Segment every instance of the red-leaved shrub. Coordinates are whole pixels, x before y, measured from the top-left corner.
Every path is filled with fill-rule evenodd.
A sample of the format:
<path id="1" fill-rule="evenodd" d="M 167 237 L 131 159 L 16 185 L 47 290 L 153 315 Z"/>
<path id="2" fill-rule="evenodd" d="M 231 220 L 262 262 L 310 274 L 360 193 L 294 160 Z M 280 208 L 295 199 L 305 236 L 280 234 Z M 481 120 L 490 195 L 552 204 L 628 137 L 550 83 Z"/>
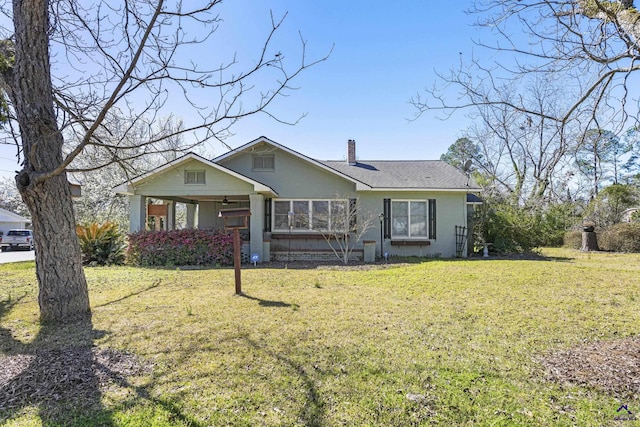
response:
<path id="1" fill-rule="evenodd" d="M 152 231 L 146 231 L 128 234 L 127 263 L 131 265 L 142 266 L 169 266 L 192 265 L 233 265 L 233 236 L 229 231 L 185 229 L 186 230 Z"/>

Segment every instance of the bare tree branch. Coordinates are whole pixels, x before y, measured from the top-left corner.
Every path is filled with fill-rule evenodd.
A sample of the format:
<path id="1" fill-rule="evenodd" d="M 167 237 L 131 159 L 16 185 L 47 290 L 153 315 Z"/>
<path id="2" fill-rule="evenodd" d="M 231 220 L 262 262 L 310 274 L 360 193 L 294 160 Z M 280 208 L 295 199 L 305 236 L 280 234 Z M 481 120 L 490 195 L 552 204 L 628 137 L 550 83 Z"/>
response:
<path id="1" fill-rule="evenodd" d="M 569 149 L 579 143 L 590 128 L 607 129 L 619 135 L 636 124 L 639 101 L 637 88 L 640 81 L 640 14 L 633 6 L 633 1 L 582 0 L 477 0 L 470 11 L 480 17 L 477 25 L 487 31 L 494 42 L 475 42 L 482 52 L 468 62 L 462 61 L 447 74 L 438 74 L 439 82 L 411 100 L 416 112 L 416 118 L 428 111 L 443 113 L 445 118 L 458 111 L 464 110 L 470 112 L 487 126 L 493 140 L 504 148 L 492 150 L 508 155 L 514 176 L 504 175 L 499 180 L 520 199 L 519 188 L 528 180 L 535 182 L 529 195 L 537 199 L 547 192 L 556 175 L 566 166 Z M 537 132 L 517 132 L 524 117 L 531 121 Z M 540 84 L 551 89 L 544 92 Z"/>

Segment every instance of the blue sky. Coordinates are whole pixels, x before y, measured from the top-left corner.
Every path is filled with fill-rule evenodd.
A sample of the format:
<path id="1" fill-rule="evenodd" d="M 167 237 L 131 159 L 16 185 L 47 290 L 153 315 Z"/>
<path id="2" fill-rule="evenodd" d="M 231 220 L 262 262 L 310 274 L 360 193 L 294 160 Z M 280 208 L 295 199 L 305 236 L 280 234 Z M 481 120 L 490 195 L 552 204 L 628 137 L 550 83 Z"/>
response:
<path id="1" fill-rule="evenodd" d="M 220 52 L 238 51 L 241 57 L 250 58 L 268 29 L 270 9 L 276 17 L 289 13 L 274 45 L 290 59 L 295 59 L 299 52 L 299 31 L 308 43 L 307 54 L 311 59 L 323 56 L 333 47 L 333 51 L 328 60 L 306 71 L 295 84 L 299 89 L 278 100 L 272 111 L 283 120 L 293 120 L 306 112 L 306 117 L 294 127 L 281 124 L 263 115 L 244 119 L 234 129 L 235 135 L 226 141 L 233 149 L 262 135 L 311 157 L 323 160 L 346 158 L 346 140 L 355 139 L 357 143 L 357 157 L 362 160 L 385 159 L 437 159 L 457 139 L 470 122 L 461 113 L 446 121 L 439 120 L 436 113 L 428 113 L 414 121 L 408 121 L 417 113 L 408 102 L 415 94 L 436 82 L 436 71 L 445 73 L 463 57 L 470 58 L 473 48 L 472 40 L 478 38 L 477 30 L 471 25 L 476 18 L 465 13 L 471 2 L 447 2 L 404 0 L 394 2 L 368 1 L 234 0 L 222 4 L 220 40 L 227 47 Z M 0 176 L 11 176 L 19 168 L 14 159 L 15 147 L 0 145 Z M 216 156 L 228 151 L 222 146 L 213 142 L 206 147 L 207 152 Z M 178 116 L 190 115 L 187 111 L 173 111 Z"/>

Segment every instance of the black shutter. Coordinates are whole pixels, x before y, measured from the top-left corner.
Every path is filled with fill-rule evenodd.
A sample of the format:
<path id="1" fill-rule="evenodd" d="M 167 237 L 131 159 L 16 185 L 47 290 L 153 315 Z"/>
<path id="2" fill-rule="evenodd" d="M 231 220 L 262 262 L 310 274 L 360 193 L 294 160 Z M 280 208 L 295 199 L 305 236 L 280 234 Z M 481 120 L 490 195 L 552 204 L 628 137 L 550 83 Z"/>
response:
<path id="1" fill-rule="evenodd" d="M 384 225 L 384 239 L 391 239 L 391 199 L 383 199 L 383 203 Z"/>
<path id="2" fill-rule="evenodd" d="M 265 198 L 264 215 L 264 232 L 271 232 L 271 208 L 272 204 L 271 203 L 272 199 L 271 198 L 267 198 L 266 200 Z"/>
<path id="3" fill-rule="evenodd" d="M 357 222 L 357 199 L 353 198 L 349 198 L 349 230 L 353 232 L 354 231 L 356 230 Z"/>
<path id="4" fill-rule="evenodd" d="M 428 221 L 429 225 L 428 236 L 429 239 L 436 239 L 436 199 L 429 199 L 428 204 Z"/>

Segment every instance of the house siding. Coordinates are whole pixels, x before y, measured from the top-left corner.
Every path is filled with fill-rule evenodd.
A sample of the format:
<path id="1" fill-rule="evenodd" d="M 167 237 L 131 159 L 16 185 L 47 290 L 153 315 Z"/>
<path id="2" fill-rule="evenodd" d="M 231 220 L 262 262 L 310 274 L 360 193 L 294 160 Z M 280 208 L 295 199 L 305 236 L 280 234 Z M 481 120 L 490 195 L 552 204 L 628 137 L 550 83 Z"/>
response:
<path id="1" fill-rule="evenodd" d="M 3 235 L 7 234 L 9 230 L 14 229 L 24 229 L 26 224 L 26 222 L 0 222 L 0 231 Z"/>
<path id="2" fill-rule="evenodd" d="M 437 217 L 436 226 L 436 239 L 431 239 L 429 246 L 391 246 L 391 239 L 385 239 L 384 251 L 391 256 L 423 256 L 456 257 L 455 225 L 466 226 L 467 222 L 466 211 L 466 193 L 424 192 L 399 192 L 373 192 L 360 194 L 360 207 L 364 214 L 368 211 L 374 218 L 373 225 L 364 235 L 362 240 L 372 240 L 376 242 L 378 253 L 380 242 L 380 227 L 378 216 L 383 210 L 383 199 L 388 198 L 392 200 L 427 200 L 432 199 L 436 200 Z M 362 248 L 362 242 L 360 242 L 358 249 Z"/>
<path id="3" fill-rule="evenodd" d="M 281 198 L 290 199 L 323 199 L 356 197 L 355 184 L 345 179 L 280 149 L 276 149 L 272 152 L 275 156 L 275 171 L 252 171 L 252 152 L 242 153 L 232 158 L 223 160 L 220 164 L 225 167 L 267 185 L 275 190 Z"/>
<path id="4" fill-rule="evenodd" d="M 142 183 L 136 185 L 135 194 L 158 197 L 179 195 L 186 198 L 190 196 L 226 195 L 254 193 L 253 188 L 251 184 L 241 180 L 215 168 L 193 159 L 182 163 L 157 175 Z M 205 184 L 184 184 L 184 170 L 205 170 Z"/>
<path id="5" fill-rule="evenodd" d="M 384 239 L 384 252 L 392 256 L 456 257 L 456 226 L 467 226 L 467 188 L 456 183 L 449 170 L 435 169 L 434 181 L 443 185 L 430 186 L 414 177 L 425 175 L 423 170 L 416 171 L 390 168 L 386 162 L 378 169 L 348 169 L 339 162 L 324 164 L 267 141 L 260 140 L 217 160 L 217 165 L 197 158 L 179 159 L 166 168 L 139 180 L 129 194 L 132 201 L 132 221 L 136 220 L 140 228 L 144 226 L 145 197 L 164 198 L 185 202 L 197 201 L 197 228 L 222 228 L 223 224 L 217 213 L 222 209 L 241 205 L 251 208 L 250 229 L 242 232 L 251 235 L 250 252 L 261 255 L 265 246 L 265 259 L 281 259 L 286 254 L 287 259 L 335 258 L 329 245 L 321 235 L 311 230 L 293 230 L 291 237 L 288 230 L 277 230 L 263 222 L 274 220 L 273 203 L 279 200 L 329 200 L 333 199 L 358 200 L 359 215 L 357 221 L 359 226 L 368 223 L 368 228 L 355 245 L 353 256 L 360 259 L 364 253 L 364 241 L 376 242 L 376 256 L 380 254 L 380 227 L 379 214 L 384 211 L 384 201 L 426 201 L 429 206 L 436 205 L 436 226 L 434 235 L 428 216 L 427 237 Z M 273 155 L 273 170 L 253 169 L 255 153 Z M 185 170 L 205 170 L 205 184 L 184 184 Z M 431 189 L 423 191 L 399 188 L 405 183 Z M 232 206 L 221 204 L 222 198 L 227 196 Z M 195 220 L 195 206 L 191 210 L 191 225 Z M 380 190 L 386 185 L 391 185 L 392 189 Z M 269 200 L 269 206 L 265 206 L 265 199 Z M 431 170 L 428 164 L 425 170 Z"/>

